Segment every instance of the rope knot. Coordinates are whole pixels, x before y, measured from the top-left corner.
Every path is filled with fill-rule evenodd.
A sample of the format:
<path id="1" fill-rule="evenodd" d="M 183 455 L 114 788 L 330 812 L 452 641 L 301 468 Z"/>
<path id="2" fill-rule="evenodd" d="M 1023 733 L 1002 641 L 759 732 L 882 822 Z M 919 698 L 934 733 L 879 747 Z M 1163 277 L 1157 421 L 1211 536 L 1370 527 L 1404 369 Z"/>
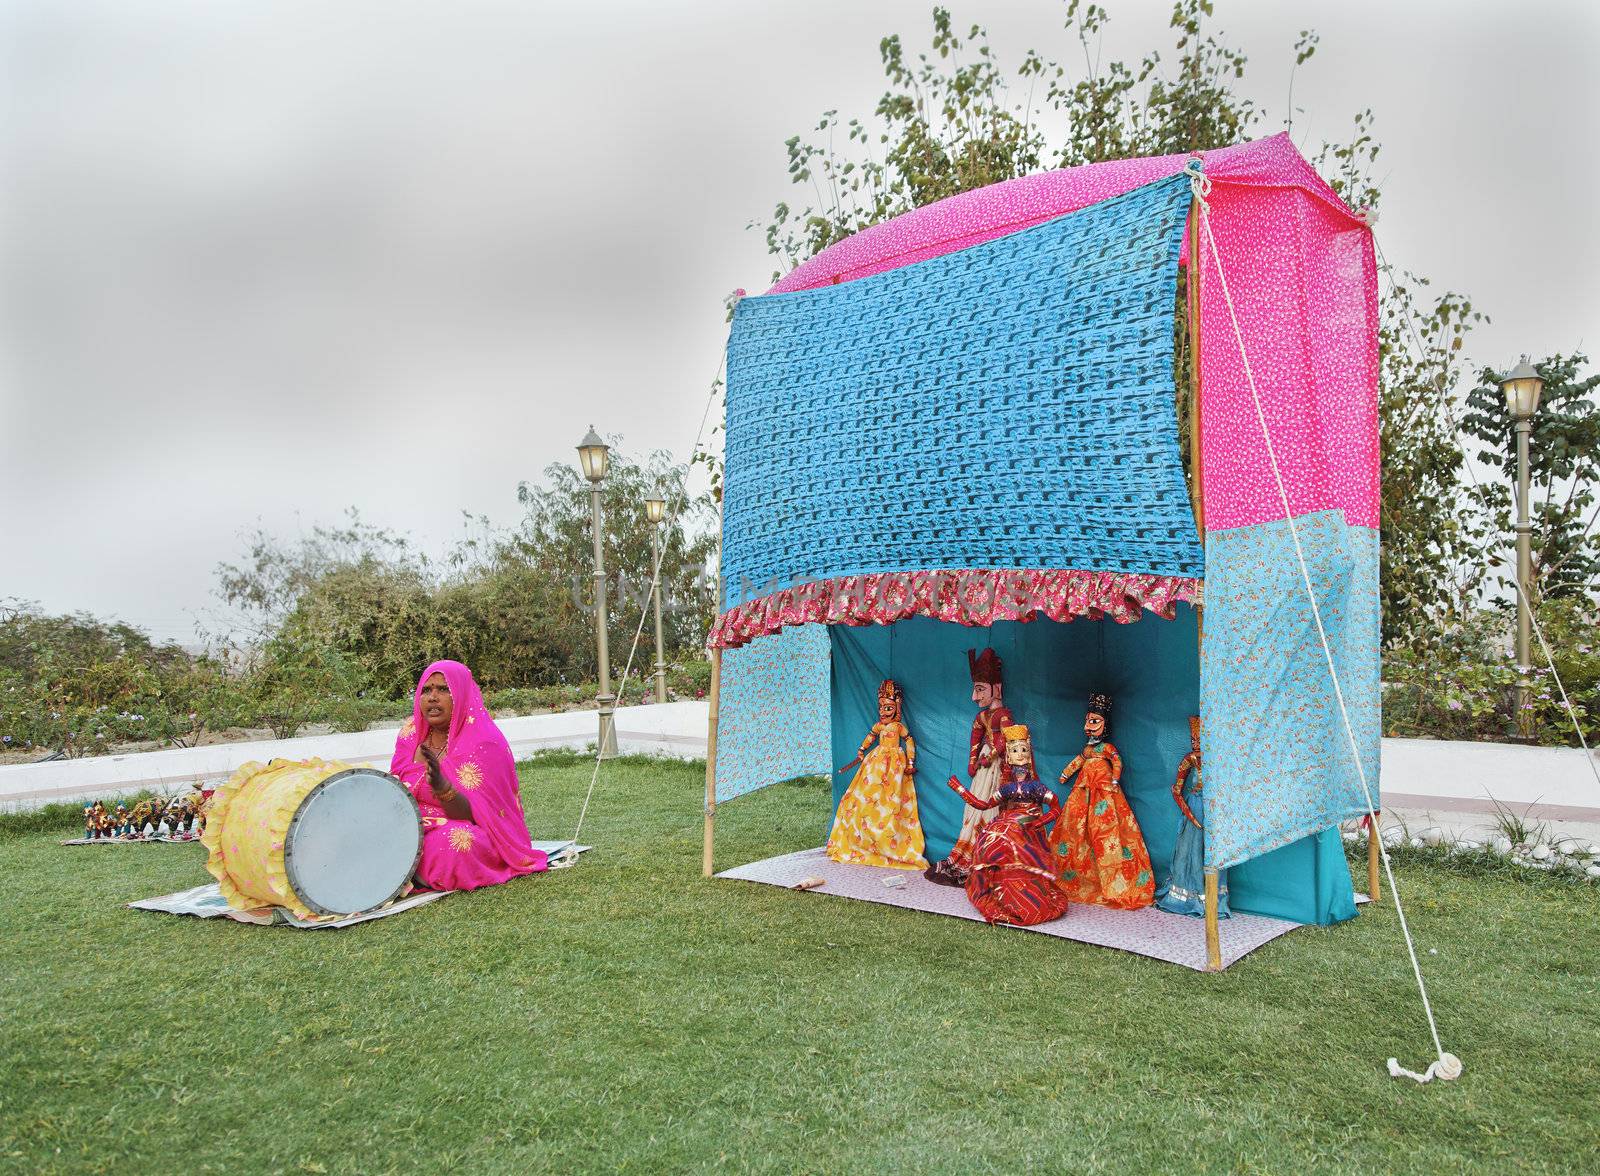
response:
<path id="1" fill-rule="evenodd" d="M 1212 182 L 1204 170 L 1204 160 L 1198 156 L 1189 159 L 1185 164 L 1181 173 L 1189 177 L 1192 191 L 1195 199 L 1204 205 L 1212 189 Z"/>
<path id="2" fill-rule="evenodd" d="M 1435 1079 L 1450 1081 L 1458 1079 L 1463 1071 L 1463 1064 L 1457 1056 L 1448 1052 L 1441 1052 L 1436 1061 L 1430 1063 L 1425 1071 L 1419 1074 L 1400 1065 L 1397 1059 L 1393 1058 L 1388 1059 L 1387 1067 L 1390 1076 L 1396 1078 L 1407 1077 L 1412 1079 L 1422 1085 Z"/>
<path id="3" fill-rule="evenodd" d="M 547 861 L 547 869 L 552 870 L 572 867 L 580 862 L 576 842 L 570 842 L 555 853 L 548 856 Z"/>

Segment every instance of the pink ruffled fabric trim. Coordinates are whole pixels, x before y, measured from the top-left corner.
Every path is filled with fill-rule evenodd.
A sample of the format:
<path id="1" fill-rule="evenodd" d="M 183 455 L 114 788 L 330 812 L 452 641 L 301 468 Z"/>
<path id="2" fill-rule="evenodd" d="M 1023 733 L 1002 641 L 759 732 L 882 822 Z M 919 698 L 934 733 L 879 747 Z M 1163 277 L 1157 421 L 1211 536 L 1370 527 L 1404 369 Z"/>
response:
<path id="1" fill-rule="evenodd" d="M 852 625 L 889 624 L 917 615 L 970 626 L 985 626 L 998 621 L 1032 621 L 1041 616 L 1061 623 L 1082 617 L 1131 623 L 1147 611 L 1171 620 L 1178 602 L 1201 603 L 1202 582 L 1189 577 L 1089 571 L 950 570 L 849 576 L 805 583 L 749 601 L 723 613 L 708 635 L 707 648 L 735 648 L 788 626 L 812 623 Z"/>

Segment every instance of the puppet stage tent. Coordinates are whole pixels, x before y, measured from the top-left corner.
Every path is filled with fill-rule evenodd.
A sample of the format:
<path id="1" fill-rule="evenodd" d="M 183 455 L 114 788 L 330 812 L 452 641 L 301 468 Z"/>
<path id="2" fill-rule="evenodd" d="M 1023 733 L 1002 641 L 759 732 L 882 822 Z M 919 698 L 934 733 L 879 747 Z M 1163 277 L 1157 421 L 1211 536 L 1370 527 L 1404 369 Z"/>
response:
<path id="1" fill-rule="evenodd" d="M 931 859 L 950 849 L 962 803 L 942 782 L 964 772 L 972 710 L 964 650 L 992 644 L 1005 660 L 1007 705 L 1032 728 L 1041 777 L 1050 782 L 1082 744 L 1083 701 L 1092 689 L 1114 696 L 1111 736 L 1126 762 L 1124 786 L 1163 879 L 1178 828 L 1171 773 L 1188 746 L 1187 715 L 1203 716 L 1208 868 L 1227 872 L 1234 909 L 1319 924 L 1349 918 L 1356 908 L 1336 823 L 1367 810 L 1285 512 L 1293 517 L 1368 782 L 1376 789 L 1379 742 L 1377 306 L 1372 234 L 1282 136 L 1201 154 L 1220 272 L 1202 236 L 1184 156 L 1117 161 L 1020 178 L 918 209 L 838 242 L 736 309 L 728 349 L 722 610 L 709 641 L 717 659 L 708 768 L 707 872 L 714 802 L 846 762 L 875 717 L 876 683 L 892 676 L 906 688 L 906 720 L 919 744 L 918 798 Z M 1184 477 L 1175 406 L 1173 327 L 1180 267 L 1191 282 L 1191 329 L 1199 354 L 1199 528 Z M 1247 357 L 1285 492 L 1281 496 L 1242 357 Z"/>

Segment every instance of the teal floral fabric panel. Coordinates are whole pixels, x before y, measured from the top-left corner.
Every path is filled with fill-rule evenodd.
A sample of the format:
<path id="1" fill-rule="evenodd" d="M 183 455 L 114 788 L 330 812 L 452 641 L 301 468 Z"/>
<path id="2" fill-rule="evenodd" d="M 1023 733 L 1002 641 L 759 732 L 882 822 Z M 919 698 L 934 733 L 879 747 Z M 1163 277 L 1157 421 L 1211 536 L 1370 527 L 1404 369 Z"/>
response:
<path id="1" fill-rule="evenodd" d="M 830 630 L 825 625 L 803 625 L 764 637 L 745 646 L 722 651 L 716 797 L 721 801 L 804 775 L 830 775 Z"/>
<path id="2" fill-rule="evenodd" d="M 1207 535 L 1201 691 L 1207 820 L 1206 866 L 1223 869 L 1271 851 L 1367 810 L 1287 521 L 1213 531 Z M 1377 530 L 1348 524 L 1339 510 L 1301 516 L 1296 522 L 1369 788 L 1377 800 L 1381 731 Z"/>

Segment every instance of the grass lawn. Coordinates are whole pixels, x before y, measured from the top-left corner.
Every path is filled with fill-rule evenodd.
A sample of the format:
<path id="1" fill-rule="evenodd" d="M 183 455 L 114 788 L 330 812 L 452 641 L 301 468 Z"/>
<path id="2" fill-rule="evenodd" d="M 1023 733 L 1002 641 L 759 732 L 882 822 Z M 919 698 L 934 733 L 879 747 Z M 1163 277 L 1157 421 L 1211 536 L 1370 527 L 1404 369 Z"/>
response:
<path id="1" fill-rule="evenodd" d="M 606 767 L 584 834 L 597 847 L 578 868 L 470 894 L 351 930 L 302 932 L 127 911 L 121 903 L 206 882 L 200 846 L 58 847 L 62 834 L 10 829 L 0 840 L 0 1167 L 21 1171 L 224 1172 L 546 1171 L 1293 1172 L 1312 1166 L 1361 1172 L 1600 1171 L 1600 888 L 1541 876 L 1516 879 L 1404 856 L 1401 873 L 1446 1044 L 1467 1066 L 1459 1082 L 1421 1087 L 1385 1075 L 1389 1055 L 1419 1069 L 1431 1059 L 1427 1033 L 1389 904 L 1338 928 L 1297 930 L 1214 977 L 1107 950 L 882 906 L 699 877 L 702 768 L 627 759 Z M 822 783 L 800 781 L 733 802 L 719 810 L 719 867 L 819 843 L 827 809 Z M 586 762 L 554 755 L 524 768 L 524 799 L 541 838 L 568 832 L 589 776 Z"/>

